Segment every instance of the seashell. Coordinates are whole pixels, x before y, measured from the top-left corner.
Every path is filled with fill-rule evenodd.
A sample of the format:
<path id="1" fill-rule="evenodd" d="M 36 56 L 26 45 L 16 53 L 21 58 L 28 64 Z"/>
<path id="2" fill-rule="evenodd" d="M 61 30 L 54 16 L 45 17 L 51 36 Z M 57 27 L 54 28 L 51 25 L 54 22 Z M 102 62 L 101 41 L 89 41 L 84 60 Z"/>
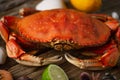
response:
<path id="1" fill-rule="evenodd" d="M 13 78 L 11 74 L 11 73 L 6 70 L 0 70 L 0 80 L 13 80 Z"/>

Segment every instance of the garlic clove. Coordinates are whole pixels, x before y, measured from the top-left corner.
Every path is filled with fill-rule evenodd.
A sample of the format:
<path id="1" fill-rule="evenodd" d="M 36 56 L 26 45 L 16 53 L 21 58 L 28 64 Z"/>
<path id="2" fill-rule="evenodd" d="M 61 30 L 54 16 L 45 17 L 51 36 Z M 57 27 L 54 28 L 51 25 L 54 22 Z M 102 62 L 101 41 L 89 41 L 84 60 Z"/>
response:
<path id="1" fill-rule="evenodd" d="M 119 17 L 118 13 L 114 11 L 113 13 L 112 11 L 112 17 L 116 19 L 119 19 Z"/>

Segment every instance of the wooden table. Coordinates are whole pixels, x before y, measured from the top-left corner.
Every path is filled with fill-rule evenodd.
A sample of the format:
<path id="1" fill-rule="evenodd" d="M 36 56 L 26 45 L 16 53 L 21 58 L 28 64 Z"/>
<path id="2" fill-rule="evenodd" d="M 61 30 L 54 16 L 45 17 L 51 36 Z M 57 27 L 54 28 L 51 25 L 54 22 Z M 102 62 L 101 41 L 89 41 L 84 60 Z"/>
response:
<path id="1" fill-rule="evenodd" d="M 4 65 L 0 65 L 0 69 L 5 69 L 11 72 L 12 74 L 15 79 L 21 76 L 25 75 L 32 78 L 36 80 L 40 80 L 41 76 L 41 75 L 43 71 L 47 66 L 37 67 L 29 67 L 21 65 L 15 62 L 13 59 L 7 58 L 7 60 L 5 64 Z M 42 0 L 0 0 L 0 17 L 4 16 L 5 15 L 13 15 L 18 16 L 18 10 L 21 8 L 25 7 L 29 7 L 34 8 L 37 3 L 41 1 Z M 64 69 L 64 70 L 67 74 L 70 80 L 79 80 L 80 73 L 84 71 L 90 73 L 90 74 L 94 72 L 95 74 L 100 73 L 101 73 L 101 77 L 105 74 L 103 73 L 110 72 L 113 76 L 114 74 L 117 78 L 117 80 L 120 80 L 120 65 L 119 65 L 120 63 L 118 63 L 118 65 L 110 69 L 108 69 L 100 71 L 90 71 L 82 70 L 76 67 L 69 63 L 65 60 L 64 60 L 59 63 L 57 63 L 60 67 Z M 103 5 L 101 9 L 102 10 L 100 10 L 95 13 L 105 13 L 109 15 L 114 11 L 118 12 L 119 15 L 120 13 L 120 0 L 103 0 Z M 56 51 L 52 50 L 50 50 L 43 53 L 46 53 L 41 55 L 46 57 L 47 54 L 47 58 L 49 56 L 56 55 L 56 53 L 59 54 L 64 54 L 61 52 Z M 6 47 L 5 46 L 5 45 L 4 41 L 0 38 L 0 46 Z M 67 2 L 66 5 L 71 8 L 71 6 L 68 1 L 69 0 L 65 1 Z"/>

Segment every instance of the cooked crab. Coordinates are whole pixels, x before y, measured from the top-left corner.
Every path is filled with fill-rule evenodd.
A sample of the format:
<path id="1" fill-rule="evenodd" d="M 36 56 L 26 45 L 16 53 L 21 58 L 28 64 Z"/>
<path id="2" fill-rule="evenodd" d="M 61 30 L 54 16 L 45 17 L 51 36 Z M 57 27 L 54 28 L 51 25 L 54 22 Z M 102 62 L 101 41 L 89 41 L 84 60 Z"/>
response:
<path id="1" fill-rule="evenodd" d="M 64 50 L 67 51 L 73 49 L 77 49 L 81 50 L 82 49 L 87 48 L 89 52 L 100 55 L 91 59 L 80 59 L 76 58 L 69 54 L 65 54 L 65 58 L 71 63 L 77 66 L 82 69 L 106 69 L 104 68 L 115 66 L 119 58 L 119 53 L 118 46 L 120 37 L 120 33 L 119 22 L 111 17 L 106 15 L 96 14 L 89 14 L 69 9 L 59 9 L 40 11 L 28 9 L 23 9 L 19 11 L 21 13 L 23 17 L 8 16 L 4 16 L 1 20 L 0 23 L 0 32 L 3 39 L 6 43 L 6 48 L 8 56 L 15 59 L 18 62 L 25 65 L 34 66 L 40 66 L 48 64 L 59 61 L 63 58 L 59 55 L 52 57 L 48 58 L 36 57 L 34 55 L 30 54 L 26 51 L 25 47 L 35 47 L 36 50 L 39 49 L 44 46 L 44 47 L 48 47 L 53 48 L 56 50 L 60 50 L 60 51 Z"/>

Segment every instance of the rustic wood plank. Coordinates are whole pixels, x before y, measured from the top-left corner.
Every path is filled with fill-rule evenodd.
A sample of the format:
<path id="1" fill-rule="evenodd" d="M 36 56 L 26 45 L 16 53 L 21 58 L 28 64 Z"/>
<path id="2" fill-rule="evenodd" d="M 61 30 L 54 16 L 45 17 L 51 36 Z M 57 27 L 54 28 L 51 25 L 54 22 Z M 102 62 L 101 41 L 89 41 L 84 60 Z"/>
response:
<path id="1" fill-rule="evenodd" d="M 34 0 L 36 1 L 30 0 L 14 0 L 10 3 L 8 1 L 10 0 L 6 1 L 7 2 L 3 4 L 1 3 L 2 4 L 0 8 L 1 8 L 0 11 L 0 17 L 4 16 L 5 15 L 18 15 L 19 9 L 27 7 L 34 8 L 37 3 L 41 1 L 42 0 Z M 15 5 L 10 8 L 8 7 L 13 4 L 15 4 L 13 3 L 17 4 Z M 6 11 L 2 11 L 5 9 L 3 7 L 7 8 L 4 10 Z M 10 4 L 8 6 L 5 5 Z"/>
<path id="2" fill-rule="evenodd" d="M 1 4 L 2 3 L 0 6 L 0 11 L 6 11 L 20 5 L 26 2 L 28 0 L 9 0 L 9 3 L 6 4 L 5 0 L 4 3 L 2 0 Z"/>

